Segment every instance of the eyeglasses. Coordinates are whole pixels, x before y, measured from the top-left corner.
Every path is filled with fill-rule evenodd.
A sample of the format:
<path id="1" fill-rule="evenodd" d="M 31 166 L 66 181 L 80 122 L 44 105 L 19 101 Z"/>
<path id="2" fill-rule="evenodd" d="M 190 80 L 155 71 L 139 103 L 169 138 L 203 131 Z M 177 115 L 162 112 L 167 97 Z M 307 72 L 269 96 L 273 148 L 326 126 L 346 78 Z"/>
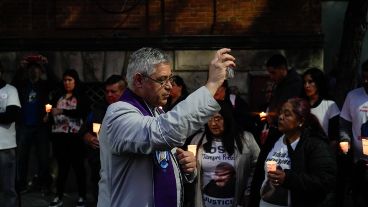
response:
<path id="1" fill-rule="evenodd" d="M 150 80 L 160 84 L 162 86 L 167 85 L 169 82 L 172 83 L 174 79 L 173 76 L 174 75 L 167 76 L 169 77 L 165 76 L 159 77 L 158 79 L 154 79 L 148 76 L 149 75 L 142 74 L 140 74 L 144 77 Z"/>
<path id="2" fill-rule="evenodd" d="M 223 117 L 221 116 L 213 116 L 215 117 L 211 117 L 209 120 L 209 122 L 216 122 L 217 123 L 223 120 Z"/>

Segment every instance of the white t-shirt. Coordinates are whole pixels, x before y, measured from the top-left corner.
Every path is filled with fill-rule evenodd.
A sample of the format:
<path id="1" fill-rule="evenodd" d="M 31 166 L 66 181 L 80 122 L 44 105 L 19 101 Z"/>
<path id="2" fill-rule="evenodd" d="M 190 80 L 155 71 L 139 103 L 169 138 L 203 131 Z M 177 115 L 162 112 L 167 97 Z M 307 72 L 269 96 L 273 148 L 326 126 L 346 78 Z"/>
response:
<path id="1" fill-rule="evenodd" d="M 235 157 L 234 154 L 230 156 L 225 150 L 221 141 L 212 141 L 212 145 L 210 153 L 203 150 L 202 157 L 203 182 L 202 189 L 204 204 L 204 206 L 209 207 L 229 207 L 233 206 L 233 202 L 235 194 L 235 169 L 234 165 L 235 161 Z"/>
<path id="2" fill-rule="evenodd" d="M 340 115 L 342 118 L 352 123 L 352 130 L 353 138 L 351 141 L 352 147 L 354 147 L 354 160 L 356 161 L 362 159 L 368 160 L 368 156 L 363 154 L 362 143 L 362 137 L 368 137 L 368 122 L 367 124 L 368 118 L 368 96 L 365 91 L 363 87 L 352 90 L 349 92 L 346 98 L 342 109 Z"/>
<path id="3" fill-rule="evenodd" d="M 269 153 L 266 159 L 264 167 L 265 169 L 265 178 L 260 191 L 261 195 L 260 207 L 281 207 L 290 206 L 290 192 L 286 189 L 281 186 L 275 186 L 271 184 L 267 177 L 267 170 L 266 161 L 273 160 L 277 162 L 277 166 L 283 169 L 291 169 L 291 161 L 288 152 L 287 145 L 283 143 L 284 135 L 279 138 L 279 139 L 274 145 L 272 149 Z M 290 144 L 294 150 L 299 141 L 299 137 L 297 140 Z"/>
<path id="4" fill-rule="evenodd" d="M 17 90 L 16 88 L 8 84 L 7 84 L 2 88 L 0 90 L 0 113 L 4 113 L 6 111 L 6 107 L 12 105 L 19 106 L 20 108 L 20 103 Z M 16 143 L 16 139 L 15 122 L 10 123 L 12 124 L 0 124 L 0 148 L 1 150 L 14 148 L 17 146 Z"/>
<path id="5" fill-rule="evenodd" d="M 314 108 L 311 108 L 311 113 L 315 115 L 318 119 L 318 120 L 327 136 L 328 134 L 329 120 L 334 117 L 338 115 L 339 115 L 340 111 L 337 105 L 334 101 L 328 100 L 322 100 L 320 104 Z"/>

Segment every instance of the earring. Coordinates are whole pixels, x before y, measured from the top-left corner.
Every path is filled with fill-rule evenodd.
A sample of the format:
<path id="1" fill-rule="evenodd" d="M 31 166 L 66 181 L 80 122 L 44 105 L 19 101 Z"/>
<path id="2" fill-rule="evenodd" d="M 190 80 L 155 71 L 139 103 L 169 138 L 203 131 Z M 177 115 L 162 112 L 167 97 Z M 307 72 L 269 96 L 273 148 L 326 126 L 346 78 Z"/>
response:
<path id="1" fill-rule="evenodd" d="M 297 126 L 302 127 L 302 124 L 301 123 Z"/>

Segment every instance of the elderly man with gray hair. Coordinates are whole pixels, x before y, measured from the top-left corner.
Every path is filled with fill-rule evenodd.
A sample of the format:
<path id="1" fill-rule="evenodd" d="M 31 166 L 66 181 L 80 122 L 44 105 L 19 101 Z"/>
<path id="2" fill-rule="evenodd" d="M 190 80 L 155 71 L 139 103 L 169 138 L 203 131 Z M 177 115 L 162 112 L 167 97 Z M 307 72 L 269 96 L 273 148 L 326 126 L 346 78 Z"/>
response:
<path id="1" fill-rule="evenodd" d="M 114 207 L 118 206 L 125 207 L 129 206 L 144 207 L 182 207 L 183 199 L 182 181 L 192 182 L 196 171 L 196 163 L 193 153 L 176 148 L 183 145 L 187 137 L 191 135 L 202 127 L 220 108 L 213 96 L 218 88 L 224 81 L 227 68 L 235 66 L 234 57 L 228 54 L 231 50 L 226 48 L 218 50 L 210 64 L 207 84 L 197 90 L 167 113 L 163 113 L 160 107 L 166 104 L 172 87 L 171 83 L 173 74 L 167 56 L 159 50 L 151 48 L 143 48 L 134 52 L 130 57 L 126 76 L 128 87 L 122 96 L 120 101 L 109 106 L 102 124 L 100 133 L 101 177 L 99 184 L 99 190 L 98 207 L 110 206 Z"/>

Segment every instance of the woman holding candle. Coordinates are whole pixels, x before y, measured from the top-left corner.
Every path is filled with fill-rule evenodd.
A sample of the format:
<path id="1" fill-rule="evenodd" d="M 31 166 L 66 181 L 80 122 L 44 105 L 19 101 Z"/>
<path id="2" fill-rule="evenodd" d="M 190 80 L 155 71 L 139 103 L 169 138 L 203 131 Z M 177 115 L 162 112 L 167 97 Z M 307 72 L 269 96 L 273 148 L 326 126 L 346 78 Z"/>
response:
<path id="1" fill-rule="evenodd" d="M 205 131 L 196 135 L 193 139 L 191 143 L 197 145 L 197 165 L 198 175 L 195 184 L 195 207 L 210 206 L 239 206 L 246 205 L 249 192 L 250 183 L 253 175 L 255 164 L 258 158 L 259 148 L 252 134 L 248 132 L 243 132 L 239 130 L 233 117 L 231 105 L 220 101 L 221 110 L 212 117 L 205 126 Z"/>
<path id="2" fill-rule="evenodd" d="M 275 142 L 269 145 L 264 145 L 260 154 L 255 174 L 252 185 L 251 206 L 259 206 L 263 207 L 274 206 L 291 206 L 295 207 L 304 206 L 320 206 L 323 202 L 329 192 L 333 189 L 336 182 L 336 163 L 331 150 L 328 145 L 328 141 L 318 120 L 310 111 L 310 106 L 306 100 L 299 98 L 293 98 L 284 103 L 279 113 L 278 124 L 278 130 L 284 134 Z M 266 172 L 266 162 L 271 160 L 276 161 L 277 165 L 276 171 L 270 171 Z"/>
<path id="3" fill-rule="evenodd" d="M 57 189 L 57 195 L 54 200 L 50 203 L 49 207 L 58 206 L 62 206 L 63 202 L 64 187 L 66 182 L 70 167 L 71 165 L 75 172 L 78 186 L 79 198 L 77 205 L 81 207 L 85 205 L 86 191 L 86 170 L 84 164 L 84 144 L 78 133 L 80 129 L 83 119 L 87 114 L 89 110 L 86 101 L 87 99 L 81 94 L 80 83 L 78 73 L 74 70 L 71 69 L 64 72 L 63 77 L 63 87 L 60 94 L 55 96 L 51 103 L 54 107 L 51 112 L 52 118 L 53 150 L 58 166 Z"/>
<path id="4" fill-rule="evenodd" d="M 335 102 L 327 99 L 327 81 L 323 72 L 319 69 L 316 68 L 312 68 L 303 73 L 304 87 L 304 93 L 311 106 L 311 113 L 316 116 L 329 139 L 331 144 L 335 150 L 336 147 L 336 141 L 339 136 L 339 128 L 338 126 L 340 110 Z"/>

